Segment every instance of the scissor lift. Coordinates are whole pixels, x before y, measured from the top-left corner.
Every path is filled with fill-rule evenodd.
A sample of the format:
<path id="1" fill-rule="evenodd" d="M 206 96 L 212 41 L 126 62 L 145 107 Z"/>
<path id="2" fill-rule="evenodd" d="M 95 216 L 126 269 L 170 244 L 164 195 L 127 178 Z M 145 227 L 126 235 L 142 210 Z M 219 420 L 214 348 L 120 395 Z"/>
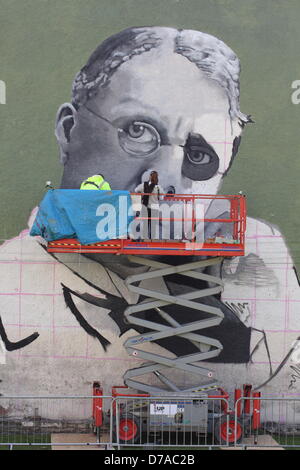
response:
<path id="1" fill-rule="evenodd" d="M 261 405 L 260 392 L 252 392 L 252 385 L 244 384 L 242 389 L 235 389 L 233 410 L 229 405 L 229 395 L 221 388 L 209 393 L 201 392 L 180 394 L 171 392 L 156 396 L 145 393 L 133 393 L 125 386 L 112 386 L 112 402 L 108 411 L 104 411 L 103 392 L 100 383 L 96 382 L 93 385 L 93 429 L 101 442 L 101 432 L 105 433 L 111 431 L 112 442 L 123 445 L 142 444 L 152 439 L 155 442 L 167 444 L 178 443 L 181 434 L 181 443 L 187 445 L 193 442 L 192 435 L 204 437 L 204 443 L 208 444 L 207 434 L 212 434 L 211 444 L 216 445 L 227 445 L 238 444 L 244 436 L 257 435 L 260 425 L 260 409 Z"/>
<path id="2" fill-rule="evenodd" d="M 219 325 L 223 319 L 223 312 L 219 308 L 201 303 L 201 298 L 220 294 L 224 286 L 220 277 L 202 272 L 206 268 L 220 265 L 224 257 L 240 256 L 244 254 L 246 219 L 246 204 L 244 195 L 219 195 L 215 196 L 205 195 L 162 195 L 168 202 L 182 205 L 181 214 L 188 226 L 182 235 L 190 239 L 158 239 L 137 241 L 127 238 L 106 241 L 84 246 L 74 239 L 64 239 L 48 243 L 48 251 L 58 253 L 113 253 L 117 255 L 127 255 L 130 261 L 146 268 L 146 272 L 128 277 L 125 282 L 129 290 L 143 298 L 142 302 L 129 306 L 124 312 L 125 320 L 134 326 L 143 328 L 147 333 L 137 335 L 127 340 L 124 345 L 129 355 L 147 361 L 143 366 L 126 371 L 124 378 L 125 385 L 146 393 L 154 394 L 168 391 L 186 393 L 213 389 L 217 387 L 217 382 L 214 378 L 212 369 L 201 366 L 199 362 L 214 358 L 222 352 L 222 345 L 218 340 L 199 334 L 201 330 Z M 209 286 L 176 296 L 142 286 L 144 281 L 158 279 L 162 282 L 163 278 L 173 274 L 207 282 Z M 187 339 L 197 348 L 197 352 L 173 358 L 156 354 L 143 349 L 144 344 L 176 336 Z M 172 304 L 181 305 L 183 312 L 186 307 L 195 311 L 195 320 L 190 323 L 178 322 L 163 308 Z M 163 373 L 169 370 L 183 372 L 193 374 L 197 377 L 195 386 L 181 387 Z M 153 258 L 153 255 L 189 256 L 189 260 L 175 266 Z M 159 380 L 163 387 L 154 386 L 137 379 L 153 373 Z M 155 322 L 147 317 L 147 313 L 154 309 L 163 322 Z M 202 218 L 198 218 L 200 204 L 202 208 Z M 172 224 L 179 219 L 172 217 Z M 140 195 L 132 194 L 133 199 Z M 165 220 L 159 220 L 161 226 Z M 214 218 L 210 215 L 215 211 Z M 222 232 L 228 234 L 222 237 Z M 199 238 L 199 231 L 203 232 Z M 143 255 L 151 255 L 150 258 Z M 141 311 L 144 315 L 141 319 Z M 205 319 L 201 318 L 205 313 Z"/>
<path id="3" fill-rule="evenodd" d="M 243 256 L 245 248 L 246 204 L 245 195 L 160 195 L 166 202 L 182 204 L 182 217 L 189 222 L 189 229 L 183 231 L 181 240 L 170 235 L 169 239 L 165 239 L 160 235 L 155 239 L 132 239 L 129 233 L 127 238 L 117 239 L 82 246 L 77 239 L 65 239 L 49 242 L 47 248 L 50 253 L 107 253 L 127 256 L 131 262 L 146 268 L 146 272 L 126 277 L 125 282 L 129 290 L 144 300 L 126 308 L 124 315 L 128 324 L 144 329 L 146 333 L 136 335 L 125 341 L 124 346 L 129 355 L 146 362 L 140 366 L 129 370 L 124 374 L 124 382 L 126 386 L 148 396 L 175 394 L 186 396 L 199 393 L 214 396 L 220 396 L 218 382 L 215 378 L 213 370 L 198 363 L 217 357 L 222 352 L 222 344 L 216 339 L 200 334 L 201 330 L 216 326 L 222 322 L 224 315 L 221 309 L 201 302 L 201 298 L 220 294 L 223 289 L 223 280 L 218 276 L 205 273 L 204 269 L 219 267 L 225 257 Z M 159 279 L 161 284 L 164 278 L 174 274 L 192 278 L 207 283 L 208 287 L 202 288 L 180 295 L 174 295 L 145 287 L 144 281 Z M 179 337 L 189 341 L 196 347 L 197 352 L 176 357 L 153 353 L 144 345 L 161 340 Z M 188 323 L 183 322 L 175 320 L 171 314 L 165 311 L 164 307 L 176 304 L 182 306 L 182 312 L 186 308 L 195 311 L 195 321 Z M 195 385 L 183 386 L 175 382 L 177 373 L 186 373 L 195 377 Z M 174 265 L 161 261 L 161 257 L 170 256 L 189 256 L 188 261 Z M 154 310 L 162 321 L 154 321 L 146 315 Z M 147 224 L 148 220 L 138 212 L 136 216 Z M 154 385 L 152 380 L 147 380 L 150 374 L 159 385 Z M 204 209 L 199 219 L 199 203 Z M 159 227 L 161 228 L 165 219 L 160 216 Z M 170 221 L 174 223 L 179 219 L 170 216 Z M 132 193 L 133 200 L 142 196 Z"/>

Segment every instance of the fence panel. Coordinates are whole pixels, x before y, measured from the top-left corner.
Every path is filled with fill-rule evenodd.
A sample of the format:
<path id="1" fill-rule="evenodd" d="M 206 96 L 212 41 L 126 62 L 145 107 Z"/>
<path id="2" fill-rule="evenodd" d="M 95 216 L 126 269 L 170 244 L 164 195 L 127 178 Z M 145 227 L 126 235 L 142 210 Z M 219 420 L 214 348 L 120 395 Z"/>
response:
<path id="1" fill-rule="evenodd" d="M 300 423 L 299 418 L 300 402 L 300 398 L 278 397 L 260 397 L 259 401 L 254 397 L 241 397 L 236 401 L 235 408 L 235 423 L 239 421 L 243 430 L 243 439 L 239 442 L 235 442 L 235 446 L 241 446 L 244 448 L 262 447 L 263 448 L 279 448 L 293 449 L 300 448 Z"/>
<path id="2" fill-rule="evenodd" d="M 32 396 L 6 397 L 1 396 L 0 401 L 0 449 L 17 448 L 48 449 L 54 446 L 56 449 L 65 446 L 82 446 L 94 445 L 98 442 L 102 445 L 109 445 L 109 419 L 100 427 L 95 427 L 93 417 L 93 399 L 98 397 L 89 396 L 75 397 L 53 396 L 36 397 Z M 104 411 L 109 410 L 111 402 L 111 395 L 102 397 Z"/>

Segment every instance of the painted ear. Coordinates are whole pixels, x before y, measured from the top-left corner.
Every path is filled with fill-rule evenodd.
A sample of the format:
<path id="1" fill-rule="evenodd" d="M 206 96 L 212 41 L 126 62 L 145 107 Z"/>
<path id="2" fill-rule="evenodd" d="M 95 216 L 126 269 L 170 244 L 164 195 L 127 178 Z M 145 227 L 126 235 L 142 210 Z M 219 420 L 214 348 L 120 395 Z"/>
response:
<path id="1" fill-rule="evenodd" d="M 68 147 L 70 142 L 72 130 L 76 123 L 77 117 L 77 111 L 73 105 L 69 103 L 65 103 L 61 105 L 57 112 L 56 118 L 55 129 L 55 134 L 60 150 L 60 160 L 62 164 L 65 164 L 68 158 Z"/>

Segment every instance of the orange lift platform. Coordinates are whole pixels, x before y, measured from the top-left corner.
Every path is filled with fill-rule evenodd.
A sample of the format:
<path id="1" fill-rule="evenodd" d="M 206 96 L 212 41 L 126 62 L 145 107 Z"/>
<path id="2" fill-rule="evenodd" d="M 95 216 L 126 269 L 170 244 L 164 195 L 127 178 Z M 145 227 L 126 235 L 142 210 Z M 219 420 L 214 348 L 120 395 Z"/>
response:
<path id="1" fill-rule="evenodd" d="M 244 255 L 246 220 L 246 200 L 244 195 L 176 195 L 160 195 L 168 202 L 182 205 L 181 215 L 183 219 L 160 217 L 160 223 L 169 222 L 175 223 L 184 219 L 192 228 L 189 235 L 180 239 L 152 239 L 134 240 L 130 237 L 85 245 L 80 244 L 77 239 L 64 239 L 48 242 L 47 250 L 51 253 L 107 253 L 119 255 L 140 255 L 205 256 L 223 256 L 228 257 Z M 216 224 L 216 233 L 208 237 L 197 237 L 197 227 L 204 226 Z M 225 203 L 227 207 L 224 218 L 209 216 L 210 208 L 217 205 Z M 197 217 L 197 208 L 200 204 L 204 209 L 203 218 Z M 217 234 L 228 227 L 230 227 L 230 236 L 222 236 Z M 132 193 L 132 197 L 141 198 L 141 194 Z M 137 218 L 142 221 L 145 217 L 138 216 Z"/>

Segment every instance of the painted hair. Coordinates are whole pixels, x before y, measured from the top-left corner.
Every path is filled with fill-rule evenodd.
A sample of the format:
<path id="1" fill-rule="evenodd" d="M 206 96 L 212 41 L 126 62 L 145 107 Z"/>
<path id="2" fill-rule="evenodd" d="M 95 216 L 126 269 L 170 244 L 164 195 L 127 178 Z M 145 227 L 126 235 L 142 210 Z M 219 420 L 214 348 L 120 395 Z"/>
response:
<path id="1" fill-rule="evenodd" d="M 213 36 L 199 31 L 189 30 L 180 30 L 164 27 L 132 27 L 124 30 L 108 38 L 96 48 L 88 60 L 87 64 L 78 72 L 74 80 L 72 90 L 72 104 L 78 108 L 97 94 L 100 87 L 104 88 L 108 85 L 112 76 L 122 64 L 130 60 L 135 56 L 146 53 L 154 48 L 158 48 L 169 41 L 174 53 L 182 55 L 197 66 L 208 78 L 217 82 L 226 92 L 229 103 L 229 112 L 231 119 L 238 119 L 242 126 L 247 123 L 252 121 L 250 116 L 241 112 L 239 102 L 239 86 L 240 64 L 238 57 L 225 43 Z"/>

